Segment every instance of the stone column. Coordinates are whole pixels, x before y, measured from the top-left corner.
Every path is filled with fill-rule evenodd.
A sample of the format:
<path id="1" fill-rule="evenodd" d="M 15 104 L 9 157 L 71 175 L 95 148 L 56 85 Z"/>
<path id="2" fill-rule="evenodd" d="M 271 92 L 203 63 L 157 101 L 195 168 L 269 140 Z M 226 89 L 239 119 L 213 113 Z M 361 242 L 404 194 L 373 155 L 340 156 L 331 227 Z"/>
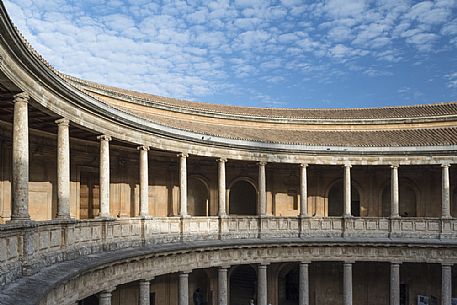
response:
<path id="1" fill-rule="evenodd" d="M 106 135 L 102 135 L 97 137 L 98 140 L 100 140 L 100 180 L 100 217 L 110 217 L 110 171 L 109 148 L 109 142 L 112 138 Z"/>
<path id="2" fill-rule="evenodd" d="M 261 217 L 266 215 L 266 175 L 265 170 L 266 162 L 262 161 L 258 163 L 259 169 L 258 181 L 259 195 L 259 204 L 258 213 Z"/>
<path id="3" fill-rule="evenodd" d="M 391 263 L 390 266 L 390 305 L 399 305 L 400 303 L 400 264 L 398 263 Z"/>
<path id="4" fill-rule="evenodd" d="M 111 291 L 103 291 L 99 293 L 99 305 L 111 305 L 111 301 L 112 295 Z"/>
<path id="5" fill-rule="evenodd" d="M 343 276 L 344 274 L 343 285 L 343 304 L 346 305 L 352 305 L 353 294 L 352 289 L 352 263 L 348 262 L 345 262 L 343 267 L 344 269 Z"/>
<path id="6" fill-rule="evenodd" d="M 139 285 L 139 305 L 150 305 L 150 282 L 147 280 L 140 280 Z"/>
<path id="7" fill-rule="evenodd" d="M 344 169 L 344 217 L 349 217 L 352 215 L 351 210 L 351 165 L 349 164 L 345 164 Z"/>
<path id="8" fill-rule="evenodd" d="M 442 218 L 451 218 L 450 207 L 450 191 L 449 172 L 449 166 L 451 166 L 447 164 L 443 164 L 442 167 Z"/>
<path id="9" fill-rule="evenodd" d="M 300 217 L 307 217 L 308 215 L 308 210 L 307 189 L 307 166 L 309 165 L 301 163 L 303 164 L 300 164 Z"/>
<path id="10" fill-rule="evenodd" d="M 140 153 L 139 159 L 140 163 L 139 167 L 140 193 L 140 206 L 139 208 L 140 212 L 140 216 L 149 216 L 149 186 L 148 163 L 148 152 L 150 148 L 147 146 L 140 146 L 136 149 L 138 149 Z"/>
<path id="11" fill-rule="evenodd" d="M 189 305 L 188 303 L 189 299 L 188 290 L 188 281 L 189 273 L 187 272 L 183 272 L 179 274 L 179 291 L 178 304 L 181 305 Z"/>
<path id="12" fill-rule="evenodd" d="M 299 305 L 309 305 L 309 263 L 307 262 L 300 262 L 299 269 Z"/>
<path id="13" fill-rule="evenodd" d="M 218 205 L 219 203 L 218 210 L 218 215 L 222 217 L 222 216 L 226 216 L 226 185 L 225 164 L 227 160 L 227 159 L 223 158 L 219 158 L 221 159 L 218 159 Z"/>
<path id="14" fill-rule="evenodd" d="M 257 301 L 257 305 L 267 305 L 267 265 L 262 264 L 258 266 L 258 286 Z"/>
<path id="15" fill-rule="evenodd" d="M 452 291 L 452 265 L 448 264 L 443 264 L 442 267 L 442 305 L 451 305 Z"/>
<path id="16" fill-rule="evenodd" d="M 12 158 L 12 205 L 11 222 L 16 223 L 31 221 L 28 210 L 28 194 L 29 172 L 29 152 L 28 129 L 28 107 L 29 95 L 24 92 L 14 95 L 14 108 Z"/>
<path id="17" fill-rule="evenodd" d="M 399 216 L 399 190 L 398 169 L 398 165 L 392 165 L 391 168 L 391 218 L 398 218 Z"/>
<path id="18" fill-rule="evenodd" d="M 64 118 L 54 121 L 58 126 L 57 153 L 57 219 L 70 219 L 70 153 L 69 130 L 69 120 Z"/>
<path id="19" fill-rule="evenodd" d="M 218 270 L 218 301 L 217 305 L 228 305 L 228 284 L 227 267 L 220 267 Z"/>
<path id="20" fill-rule="evenodd" d="M 187 160 L 188 154 L 184 153 L 182 153 L 177 156 L 180 158 L 180 212 L 180 217 L 184 217 L 188 216 L 187 211 Z"/>

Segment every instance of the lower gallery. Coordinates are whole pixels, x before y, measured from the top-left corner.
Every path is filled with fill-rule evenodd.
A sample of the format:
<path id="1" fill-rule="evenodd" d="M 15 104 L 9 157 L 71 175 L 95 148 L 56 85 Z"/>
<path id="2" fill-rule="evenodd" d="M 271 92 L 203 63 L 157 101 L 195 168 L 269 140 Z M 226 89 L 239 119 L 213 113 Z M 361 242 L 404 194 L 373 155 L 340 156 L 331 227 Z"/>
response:
<path id="1" fill-rule="evenodd" d="M 248 108 L 198 103 L 140 93 L 98 84 L 65 75 L 51 67 L 25 40 L 13 25 L 0 3 L 0 305 L 120 305 L 124 304 L 213 305 L 396 305 L 457 304 L 457 270 L 457 154 L 457 102 L 415 106 L 356 109 L 276 109 Z"/>

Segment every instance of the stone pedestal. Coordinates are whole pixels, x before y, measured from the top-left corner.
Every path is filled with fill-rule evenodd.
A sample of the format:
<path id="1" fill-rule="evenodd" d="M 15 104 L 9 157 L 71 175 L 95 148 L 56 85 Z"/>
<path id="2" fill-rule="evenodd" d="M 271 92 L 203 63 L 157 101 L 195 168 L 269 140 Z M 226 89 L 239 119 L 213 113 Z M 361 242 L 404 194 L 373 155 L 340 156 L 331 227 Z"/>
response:
<path id="1" fill-rule="evenodd" d="M 29 151 L 28 128 L 28 107 L 29 95 L 23 92 L 14 96 L 14 109 L 12 155 L 12 206 L 11 223 L 20 223 L 30 221 L 29 211 L 28 210 L 28 193 L 29 171 Z"/>

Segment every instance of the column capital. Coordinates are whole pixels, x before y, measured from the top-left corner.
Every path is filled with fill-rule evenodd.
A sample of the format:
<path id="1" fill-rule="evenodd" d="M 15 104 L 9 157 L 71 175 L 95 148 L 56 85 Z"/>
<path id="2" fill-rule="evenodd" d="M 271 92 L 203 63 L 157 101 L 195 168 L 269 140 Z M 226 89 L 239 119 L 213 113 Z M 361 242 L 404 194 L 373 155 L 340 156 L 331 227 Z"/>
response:
<path id="1" fill-rule="evenodd" d="M 451 164 L 449 163 L 442 163 L 441 166 L 443 168 L 447 168 L 451 167 Z"/>
<path id="2" fill-rule="evenodd" d="M 193 270 L 183 270 L 185 271 L 180 271 L 179 273 L 179 277 L 188 277 L 189 275 L 192 271 Z"/>
<path id="3" fill-rule="evenodd" d="M 300 261 L 299 264 L 302 265 L 308 265 L 312 263 L 311 261 Z"/>
<path id="4" fill-rule="evenodd" d="M 349 162 L 346 162 L 342 165 L 346 168 L 351 168 L 352 166 L 353 165 Z"/>
<path id="5" fill-rule="evenodd" d="M 55 120 L 55 123 L 59 126 L 66 126 L 68 127 L 70 123 L 70 120 L 69 120 L 65 118 L 62 118 Z"/>
<path id="6" fill-rule="evenodd" d="M 270 263 L 261 263 L 257 266 L 260 268 L 265 268 L 266 269 Z"/>
<path id="7" fill-rule="evenodd" d="M 104 141 L 111 141 L 112 139 L 112 137 L 107 135 L 99 135 L 98 137 L 97 135 L 97 140 Z"/>
<path id="8" fill-rule="evenodd" d="M 141 145 L 137 147 L 137 150 L 142 150 L 149 151 L 150 149 L 150 147 L 145 145 Z"/>
<path id="9" fill-rule="evenodd" d="M 452 268 L 454 265 L 455 264 L 449 263 L 441 263 L 441 266 L 444 268 Z"/>
<path id="10" fill-rule="evenodd" d="M 308 167 L 310 165 L 307 163 L 301 163 L 300 162 L 299 167 L 304 168 Z"/>
<path id="11" fill-rule="evenodd" d="M 257 164 L 260 166 L 264 166 L 268 163 L 265 161 L 259 161 Z"/>
<path id="12" fill-rule="evenodd" d="M 20 92 L 20 93 L 15 94 L 13 100 L 14 103 L 19 102 L 23 102 L 28 103 L 28 102 L 30 99 L 30 95 L 28 93 L 24 92 Z"/>
<path id="13" fill-rule="evenodd" d="M 232 266 L 228 265 L 221 265 L 223 266 L 219 266 L 218 269 L 221 270 L 226 270 L 230 268 Z"/>
<path id="14" fill-rule="evenodd" d="M 186 152 L 181 152 L 183 153 L 179 153 L 178 152 L 177 157 L 186 158 L 190 155 Z"/>
<path id="15" fill-rule="evenodd" d="M 217 162 L 223 163 L 227 162 L 227 158 L 223 157 L 221 157 L 217 159 Z"/>
<path id="16" fill-rule="evenodd" d="M 355 261 L 351 260 L 346 260 L 348 261 L 343 261 L 343 264 L 346 265 L 351 265 L 355 263 Z"/>
<path id="17" fill-rule="evenodd" d="M 403 262 L 397 261 L 391 261 L 390 264 L 392 265 L 396 265 L 400 266 L 402 263 Z"/>
<path id="18" fill-rule="evenodd" d="M 394 169 L 398 169 L 399 168 L 399 164 L 397 163 L 392 163 L 390 166 L 390 168 Z"/>

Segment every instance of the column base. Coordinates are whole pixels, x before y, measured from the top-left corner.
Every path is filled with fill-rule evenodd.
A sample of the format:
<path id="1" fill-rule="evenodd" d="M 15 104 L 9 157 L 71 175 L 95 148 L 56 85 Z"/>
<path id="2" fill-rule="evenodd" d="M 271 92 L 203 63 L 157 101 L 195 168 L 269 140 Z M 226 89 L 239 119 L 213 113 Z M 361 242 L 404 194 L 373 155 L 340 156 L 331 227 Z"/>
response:
<path id="1" fill-rule="evenodd" d="M 26 217 L 12 217 L 8 222 L 7 220 L 6 224 L 19 224 L 17 225 L 25 224 L 29 224 L 33 222 L 30 217 L 30 216 Z"/>

